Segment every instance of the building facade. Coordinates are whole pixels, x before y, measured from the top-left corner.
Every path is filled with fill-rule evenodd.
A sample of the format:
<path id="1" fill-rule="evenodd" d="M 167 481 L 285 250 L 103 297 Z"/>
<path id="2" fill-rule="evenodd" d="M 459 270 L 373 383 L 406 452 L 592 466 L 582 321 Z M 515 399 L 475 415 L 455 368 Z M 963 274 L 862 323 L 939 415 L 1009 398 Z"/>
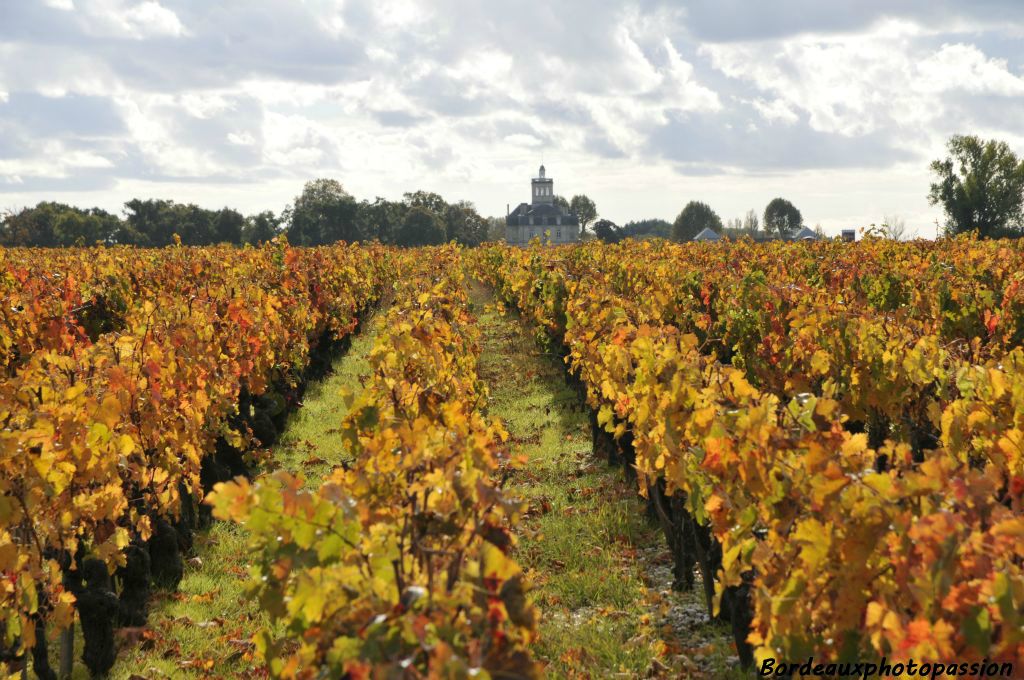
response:
<path id="1" fill-rule="evenodd" d="M 553 179 L 546 177 L 545 167 L 540 165 L 538 177 L 531 179 L 531 203 L 521 203 L 509 213 L 506 219 L 506 242 L 513 245 L 527 245 L 532 238 L 540 237 L 542 241 L 557 244 L 578 242 L 580 238 L 579 220 L 566 209 L 554 203 Z"/>

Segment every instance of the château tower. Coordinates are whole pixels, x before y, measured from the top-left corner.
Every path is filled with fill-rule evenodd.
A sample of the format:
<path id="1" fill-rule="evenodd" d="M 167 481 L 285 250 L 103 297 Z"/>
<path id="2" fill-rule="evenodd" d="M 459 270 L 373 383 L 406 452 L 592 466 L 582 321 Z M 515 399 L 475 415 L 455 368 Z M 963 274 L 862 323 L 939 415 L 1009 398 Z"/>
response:
<path id="1" fill-rule="evenodd" d="M 540 165 L 538 177 L 532 179 L 532 204 L 554 204 L 553 179 L 546 178 L 546 170 L 544 165 Z"/>
<path id="2" fill-rule="evenodd" d="M 570 243 L 578 242 L 580 237 L 578 218 L 562 206 L 556 205 L 552 179 L 546 176 L 546 167 L 540 165 L 538 176 L 531 179 L 531 203 L 521 203 L 508 214 L 506 221 L 506 241 L 511 244 L 525 245 L 532 239 L 538 237 L 553 244 Z"/>

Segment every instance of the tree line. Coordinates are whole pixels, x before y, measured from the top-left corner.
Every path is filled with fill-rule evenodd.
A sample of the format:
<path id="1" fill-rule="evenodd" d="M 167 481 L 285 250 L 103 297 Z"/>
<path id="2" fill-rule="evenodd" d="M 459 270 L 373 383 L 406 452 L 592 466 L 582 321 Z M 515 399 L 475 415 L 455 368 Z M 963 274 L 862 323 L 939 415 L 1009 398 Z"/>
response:
<path id="1" fill-rule="evenodd" d="M 947 142 L 948 157 L 930 163 L 933 178 L 928 195 L 929 204 L 942 206 L 945 222 L 937 225 L 941 234 L 949 236 L 975 231 L 982 238 L 1021 237 L 1024 233 L 1024 163 L 1004 141 L 980 139 L 976 136 L 956 135 Z M 707 227 L 721 236 L 763 238 L 789 238 L 805 227 L 803 214 L 791 201 L 780 197 L 772 200 L 760 216 L 752 209 L 745 216 L 725 222 L 707 203 L 690 200 L 672 223 L 658 219 L 627 223 L 623 228 L 606 219 L 595 221 L 593 228 L 595 237 L 612 243 L 628 237 L 658 236 L 679 241 L 691 240 Z M 879 226 L 872 225 L 872 233 L 900 241 L 907 235 L 905 220 L 897 216 L 886 216 Z M 814 232 L 824 235 L 817 225 Z"/>
<path id="2" fill-rule="evenodd" d="M 690 241 L 705 229 L 709 229 L 721 236 L 763 238 L 789 238 L 804 228 L 803 216 L 793 203 L 783 198 L 772 199 L 764 211 L 762 220 L 754 210 L 748 211 L 744 218 L 723 223 L 721 218 L 707 203 L 690 200 L 672 223 L 659 219 L 650 219 L 630 222 L 621 227 L 606 219 L 597 220 L 592 227 L 595 238 L 610 242 L 617 242 L 627 238 L 644 238 L 657 237 L 681 241 Z"/>
<path id="3" fill-rule="evenodd" d="M 280 214 L 268 211 L 246 216 L 230 208 L 215 210 L 158 199 L 133 199 L 124 204 L 123 217 L 98 208 L 83 209 L 51 201 L 5 214 L 0 222 L 0 245 L 56 247 L 105 243 L 157 247 L 172 244 L 176 233 L 185 245 L 205 245 L 217 243 L 258 244 L 284 233 L 294 245 L 317 245 L 340 241 L 375 240 L 404 247 L 452 242 L 471 246 L 505 237 L 504 218 L 481 216 L 470 201 L 448 202 L 437 193 L 423 191 L 407 192 L 399 202 L 381 198 L 358 201 L 335 179 L 319 179 L 307 182 L 299 196 Z M 1024 235 L 1024 163 L 1004 142 L 957 134 L 947 144 L 949 155 L 929 165 L 935 180 L 930 186 L 928 200 L 944 209 L 945 221 L 938 229 L 948 236 L 975 230 L 982 238 L 1013 237 Z M 554 202 L 578 217 L 583 238 L 589 227 L 595 238 L 615 243 L 625 238 L 661 237 L 681 241 L 690 240 L 706 228 L 726 237 L 789 238 L 806 226 L 801 212 L 788 198 L 774 198 L 760 215 L 752 209 L 742 217 L 725 222 L 707 203 L 689 201 L 672 223 L 659 219 L 636 220 L 621 226 L 599 216 L 595 202 L 584 194 L 567 199 L 557 195 Z M 907 233 L 904 220 L 889 216 L 875 232 L 898 240 Z"/>
<path id="4" fill-rule="evenodd" d="M 351 242 L 376 239 L 384 243 L 406 246 L 437 244 L 452 241 L 467 245 L 474 245 L 504 235 L 503 220 L 498 234 L 497 220 L 482 217 L 468 200 L 449 203 L 438 194 L 425 191 L 407 192 L 399 202 L 380 198 L 358 201 L 335 179 L 319 179 L 306 183 L 300 195 L 280 214 L 268 211 L 246 216 L 231 208 L 213 210 L 163 199 L 134 199 L 125 203 L 123 217 L 98 208 L 83 209 L 56 202 L 43 202 L 5 215 L 0 223 L 0 246 L 62 247 L 100 243 L 158 247 L 172 244 L 176 234 L 184 245 L 237 244 L 259 244 L 284 233 L 293 245 L 313 246 L 343 240 Z"/>

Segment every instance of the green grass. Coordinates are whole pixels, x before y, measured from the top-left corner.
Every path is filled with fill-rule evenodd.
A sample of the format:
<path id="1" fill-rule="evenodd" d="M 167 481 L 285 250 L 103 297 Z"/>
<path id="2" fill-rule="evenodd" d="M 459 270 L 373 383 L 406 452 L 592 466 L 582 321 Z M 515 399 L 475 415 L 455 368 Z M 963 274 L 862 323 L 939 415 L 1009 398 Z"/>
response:
<path id="1" fill-rule="evenodd" d="M 689 593 L 671 593 L 671 563 L 661 531 L 648 521 L 634 482 L 626 480 L 622 471 L 595 457 L 588 416 L 574 390 L 566 384 L 561 359 L 544 351 L 518 317 L 498 314 L 490 291 L 474 283 L 470 292 L 484 334 L 480 371 L 490 390 L 489 413 L 502 419 L 509 433 L 512 455 L 526 455 L 529 464 L 509 481 L 509 488 L 529 502 L 530 510 L 520 530 L 516 558 L 534 583 L 533 598 L 541 613 L 541 639 L 533 652 L 546 663 L 549 678 L 665 677 L 744 678 L 736 666 L 729 630 L 707 622 L 700 587 Z"/>
<path id="2" fill-rule="evenodd" d="M 574 390 L 566 385 L 558 358 L 546 355 L 517 319 L 497 314 L 488 291 L 476 285 L 471 291 L 485 337 L 479 371 L 490 387 L 489 413 L 501 418 L 510 433 L 513 454 L 527 456 L 528 466 L 509 481 L 509 488 L 529 502 L 530 511 L 521 530 L 516 557 L 535 585 L 534 599 L 541 612 L 541 640 L 534 652 L 547 663 L 549 677 L 637 677 L 646 675 L 659 656 L 662 642 L 650 624 L 647 589 L 635 557 L 635 546 L 648 539 L 649 528 L 633 489 L 613 470 L 593 458 L 589 421 Z"/>
<path id="3" fill-rule="evenodd" d="M 125 680 L 136 674 L 148 678 L 173 677 L 266 677 L 261 664 L 252 657 L 251 636 L 267 620 L 244 590 L 247 579 L 247 535 L 243 526 L 216 521 L 208 531 L 197 534 L 197 555 L 200 561 L 189 564 L 177 593 L 158 592 L 152 601 L 147 636 L 140 640 L 126 639 L 110 678 Z M 344 389 L 356 393 L 360 388 L 360 378 L 370 373 L 367 357 L 377 334 L 373 317 L 354 338 L 348 351 L 334 361 L 331 374 L 308 388 L 301 408 L 290 416 L 284 433 L 269 457 L 268 466 L 304 474 L 307 487 L 314 487 L 347 457 L 338 429 L 347 411 L 339 394 Z M 83 641 L 77 639 L 75 678 L 89 677 L 80 659 Z"/>
<path id="4" fill-rule="evenodd" d="M 197 677 L 205 675 L 241 677 L 260 675 L 262 666 L 252 656 L 251 635 L 266 620 L 245 592 L 247 562 L 246 533 L 242 526 L 216 521 L 208 531 L 197 536 L 197 554 L 202 563 L 187 564 L 185 575 L 176 593 L 159 592 L 152 602 L 148 628 L 153 635 L 134 644 L 128 638 L 111 674 L 111 678 L 128 678 L 136 674 L 148 678 L 173 677 Z M 76 666 L 76 677 L 87 677 L 84 667 L 79 662 Z M 80 644 L 75 650 L 80 654 Z"/>
<path id="5" fill-rule="evenodd" d="M 300 472 L 306 477 L 306 487 L 316 487 L 341 463 L 350 460 L 349 453 L 345 450 L 340 431 L 340 426 L 347 410 L 340 396 L 343 390 L 355 394 L 361 390 L 361 380 L 371 372 L 368 355 L 376 338 L 376 316 L 365 322 L 361 333 L 355 336 L 348 351 L 334 362 L 331 374 L 324 380 L 309 386 L 301 408 L 290 416 L 286 429 L 273 453 L 274 465 L 293 472 Z"/>

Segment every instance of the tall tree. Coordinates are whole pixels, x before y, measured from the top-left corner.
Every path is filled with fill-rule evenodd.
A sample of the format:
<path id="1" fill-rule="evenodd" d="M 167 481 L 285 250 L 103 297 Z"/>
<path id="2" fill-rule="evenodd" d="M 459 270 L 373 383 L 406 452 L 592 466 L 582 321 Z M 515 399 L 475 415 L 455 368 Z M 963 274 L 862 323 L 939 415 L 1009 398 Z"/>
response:
<path id="1" fill-rule="evenodd" d="M 580 225 L 580 237 L 582 238 L 586 231 L 587 226 L 597 218 L 598 214 L 596 206 L 593 200 L 583 194 L 573 196 L 570 202 L 570 212 L 576 216 Z"/>
<path id="2" fill-rule="evenodd" d="M 216 213 L 214 220 L 213 229 L 214 243 L 241 243 L 242 239 L 242 232 L 245 225 L 245 219 L 242 214 L 235 210 L 226 207 Z"/>
<path id="3" fill-rule="evenodd" d="M 764 214 L 764 227 L 766 232 L 784 238 L 795 233 L 803 227 L 803 218 L 801 213 L 789 200 L 782 198 L 775 198 L 766 206 Z"/>
<path id="4" fill-rule="evenodd" d="M 742 220 L 739 218 L 730 218 L 724 224 L 723 231 L 723 235 L 728 235 L 735 238 L 741 236 L 743 233 Z"/>
<path id="5" fill-rule="evenodd" d="M 242 242 L 255 245 L 269 241 L 279 235 L 281 229 L 282 219 L 269 210 L 245 217 L 245 223 L 242 229 Z"/>
<path id="6" fill-rule="evenodd" d="M 751 235 L 755 235 L 759 231 L 760 225 L 758 216 L 755 210 L 751 209 L 745 214 L 743 222 L 743 229 Z"/>
<path id="7" fill-rule="evenodd" d="M 677 217 L 673 225 L 672 235 L 674 241 L 684 241 L 691 240 L 705 228 L 709 228 L 720 233 L 723 228 L 721 219 L 708 204 L 697 201 L 691 201 L 684 208 Z"/>
<path id="8" fill-rule="evenodd" d="M 448 206 L 444 214 L 444 219 L 446 227 L 447 240 L 453 240 L 463 245 L 476 246 L 486 240 L 487 225 L 484 219 L 479 214 L 472 203 L 467 201 L 459 201 Z"/>
<path id="9" fill-rule="evenodd" d="M 553 204 L 558 207 L 560 207 L 569 212 L 572 212 L 570 204 L 568 200 L 564 196 L 560 195 L 555 195 L 553 199 Z"/>
<path id="10" fill-rule="evenodd" d="M 113 240 L 120 227 L 120 219 L 99 208 L 83 209 L 54 202 L 40 202 L 36 206 L 5 214 L 0 222 L 0 245 L 9 246 L 61 247 L 81 245 L 92 245 L 97 242 L 107 242 Z"/>
<path id="11" fill-rule="evenodd" d="M 907 234 L 906 223 L 902 217 L 895 215 L 887 215 L 884 219 L 881 228 L 885 237 L 896 241 L 904 240 Z"/>
<path id="12" fill-rule="evenodd" d="M 623 230 L 610 220 L 606 219 L 600 219 L 593 224 L 593 232 L 595 237 L 607 243 L 617 243 L 624 238 Z"/>
<path id="13" fill-rule="evenodd" d="M 622 233 L 624 237 L 651 237 L 670 238 L 672 231 L 672 223 L 662 219 L 647 219 L 643 220 L 627 222 L 622 228 Z"/>
<path id="14" fill-rule="evenodd" d="M 486 241 L 499 241 L 505 239 L 507 234 L 507 225 L 505 217 L 486 217 L 487 227 Z"/>
<path id="15" fill-rule="evenodd" d="M 946 232 L 951 235 L 976 229 L 983 238 L 1022 233 L 1024 217 L 1024 164 L 1005 142 L 994 140 L 983 141 L 976 136 L 957 136 L 951 138 L 947 145 L 950 156 L 933 162 L 930 167 L 937 180 L 931 184 L 929 198 L 931 205 L 942 204 L 946 217 Z"/>
<path id="16" fill-rule="evenodd" d="M 173 240 L 173 233 L 178 234 L 183 244 L 195 246 L 208 245 L 216 241 L 215 228 L 216 213 L 202 208 L 194 204 L 171 204 L 170 211 L 171 233 L 166 235 Z"/>
<path id="17" fill-rule="evenodd" d="M 367 238 L 375 238 L 384 243 L 394 243 L 408 207 L 404 203 L 391 201 L 378 196 L 372 203 L 365 200 L 359 203 L 358 218 L 360 232 Z"/>
<path id="18" fill-rule="evenodd" d="M 289 222 L 288 241 L 297 245 L 318 245 L 343 240 L 350 242 L 358 241 L 362 237 L 356 219 L 358 206 L 355 200 L 337 180 L 321 178 L 306 183 L 302 192 L 295 200 L 293 206 L 286 211 Z"/>
<path id="19" fill-rule="evenodd" d="M 446 230 L 444 221 L 434 212 L 423 206 L 416 206 L 409 209 L 405 215 L 397 235 L 396 244 L 404 246 L 415 246 L 440 244 L 445 242 Z"/>
<path id="20" fill-rule="evenodd" d="M 408 192 L 404 194 L 404 202 L 410 207 L 420 207 L 428 209 L 437 215 L 443 215 L 448 206 L 447 202 L 437 193 L 419 190 L 414 192 Z"/>
<path id="21" fill-rule="evenodd" d="M 173 201 L 161 199 L 132 199 L 125 203 L 125 222 L 117 237 L 117 242 L 150 247 L 158 247 L 172 244 L 174 234 L 178 233 Z"/>

